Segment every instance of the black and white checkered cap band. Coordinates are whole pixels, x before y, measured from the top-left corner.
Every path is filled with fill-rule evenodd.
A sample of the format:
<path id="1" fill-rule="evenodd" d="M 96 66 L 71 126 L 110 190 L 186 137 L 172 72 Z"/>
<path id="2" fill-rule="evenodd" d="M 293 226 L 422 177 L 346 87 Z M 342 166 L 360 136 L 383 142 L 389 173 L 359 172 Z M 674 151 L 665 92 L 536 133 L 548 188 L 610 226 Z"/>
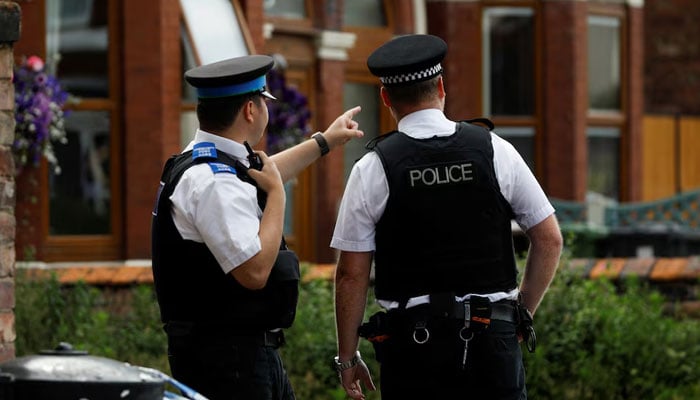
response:
<path id="1" fill-rule="evenodd" d="M 380 77 L 380 82 L 385 85 L 390 85 L 410 82 L 413 81 L 420 81 L 437 75 L 442 72 L 442 68 L 440 62 L 436 65 L 428 68 L 427 69 L 415 72 L 403 74 L 384 77 Z"/>

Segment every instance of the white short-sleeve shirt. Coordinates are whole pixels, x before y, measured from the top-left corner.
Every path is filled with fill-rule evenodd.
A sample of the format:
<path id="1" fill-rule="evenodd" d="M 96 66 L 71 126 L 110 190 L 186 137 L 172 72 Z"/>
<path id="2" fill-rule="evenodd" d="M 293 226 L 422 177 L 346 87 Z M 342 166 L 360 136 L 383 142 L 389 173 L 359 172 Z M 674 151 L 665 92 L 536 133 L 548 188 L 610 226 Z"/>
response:
<path id="1" fill-rule="evenodd" d="M 341 203 L 335 228 L 330 247 L 343 251 L 366 252 L 375 250 L 375 227 L 383 213 L 389 196 L 389 187 L 381 161 L 375 152 L 369 152 L 354 165 L 348 180 Z M 494 150 L 494 169 L 504 198 L 510 203 L 515 215 L 515 220 L 523 230 L 529 229 L 554 213 L 554 209 L 531 171 L 520 155 L 510 143 L 491 132 L 492 142 Z M 437 109 L 426 109 L 407 115 L 399 121 L 398 130 L 416 139 L 450 135 L 456 132 L 456 123 L 447 119 L 443 112 Z M 509 291 L 484 294 L 493 302 L 505 299 L 517 299 L 519 290 L 515 288 Z M 420 304 L 429 302 L 429 295 L 423 295 L 408 299 L 407 308 Z M 398 302 L 377 299 L 378 303 L 386 309 L 391 309 L 399 306 Z M 469 298 L 471 294 L 455 299 L 460 302 Z"/>
<path id="2" fill-rule="evenodd" d="M 358 252 L 375 251 L 375 225 L 383 214 L 389 195 L 389 189 L 382 163 L 375 152 L 369 152 L 354 165 L 348 180 L 341 203 L 335 228 L 330 247 L 340 250 Z M 529 168 L 515 148 L 510 143 L 491 132 L 494 151 L 494 164 L 496 175 L 502 194 L 510 204 L 515 214 L 515 220 L 523 230 L 527 230 L 554 213 L 554 209 Z M 439 109 L 426 109 L 407 115 L 399 121 L 398 130 L 416 139 L 450 135 L 456 132 L 456 123 L 450 120 Z"/>
<path id="3" fill-rule="evenodd" d="M 187 169 L 176 186 L 170 198 L 172 202 L 172 215 L 175 226 L 184 239 L 206 244 L 225 273 L 229 272 L 258 253 L 262 249 L 258 234 L 262 212 L 257 203 L 256 188 L 252 185 L 244 182 L 232 173 L 214 173 L 206 162 Z M 246 147 L 236 142 L 199 130 L 184 151 L 191 150 L 196 143 L 205 142 L 213 142 L 218 151 L 226 152 L 248 166 Z"/>

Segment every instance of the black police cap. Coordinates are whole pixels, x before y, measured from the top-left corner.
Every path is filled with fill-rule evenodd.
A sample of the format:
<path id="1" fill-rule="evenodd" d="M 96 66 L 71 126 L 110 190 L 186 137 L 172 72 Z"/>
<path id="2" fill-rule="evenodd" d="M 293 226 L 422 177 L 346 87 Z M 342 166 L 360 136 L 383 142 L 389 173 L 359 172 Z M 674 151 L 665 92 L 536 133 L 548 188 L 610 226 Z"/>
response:
<path id="1" fill-rule="evenodd" d="M 417 34 L 396 37 L 378 48 L 368 57 L 367 66 L 372 74 L 379 77 L 383 85 L 387 87 L 405 85 L 430 79 L 442 73 L 441 63 L 447 51 L 447 44 L 441 38 L 431 35 Z"/>
<path id="2" fill-rule="evenodd" d="M 185 72 L 185 78 L 188 83 L 195 87 L 199 98 L 214 98 L 234 96 L 257 92 L 266 97 L 276 99 L 266 91 L 266 82 L 265 77 L 267 73 L 274 66 L 274 58 L 264 55 L 250 55 L 241 57 L 232 58 L 193 68 Z"/>

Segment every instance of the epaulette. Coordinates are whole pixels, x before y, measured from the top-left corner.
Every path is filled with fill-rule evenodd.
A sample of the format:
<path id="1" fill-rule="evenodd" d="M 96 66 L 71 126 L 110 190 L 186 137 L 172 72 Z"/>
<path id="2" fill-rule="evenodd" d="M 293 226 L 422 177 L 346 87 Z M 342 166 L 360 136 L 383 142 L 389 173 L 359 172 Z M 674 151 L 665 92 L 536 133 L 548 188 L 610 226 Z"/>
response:
<path id="1" fill-rule="evenodd" d="M 396 130 L 378 136 L 370 140 L 366 143 L 365 148 L 369 150 L 373 150 L 376 145 L 383 140 L 394 134 L 400 132 Z"/>
<path id="2" fill-rule="evenodd" d="M 197 143 L 193 146 L 192 155 L 192 159 L 196 161 L 201 161 L 205 159 L 217 159 L 217 151 L 214 143 L 208 142 L 201 142 Z"/>
<path id="3" fill-rule="evenodd" d="M 214 143 L 208 142 L 201 142 L 193 145 L 192 158 L 195 163 L 205 162 L 209 160 L 215 160 L 207 163 L 214 174 L 221 173 L 229 173 L 236 174 L 237 172 L 235 168 L 227 164 L 214 161 L 218 159 L 218 154 Z"/>
<path id="4" fill-rule="evenodd" d="M 474 124 L 480 124 L 484 125 L 488 127 L 489 131 L 493 131 L 495 127 L 495 125 L 490 119 L 484 118 L 473 118 L 475 119 L 471 119 L 462 121 L 467 123 Z"/>

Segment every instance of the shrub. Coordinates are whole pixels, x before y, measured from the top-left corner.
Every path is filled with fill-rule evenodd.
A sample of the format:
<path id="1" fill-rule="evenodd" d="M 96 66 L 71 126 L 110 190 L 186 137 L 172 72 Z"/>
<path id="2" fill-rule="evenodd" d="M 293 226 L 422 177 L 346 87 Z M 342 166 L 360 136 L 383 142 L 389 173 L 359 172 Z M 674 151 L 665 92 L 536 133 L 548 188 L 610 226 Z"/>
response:
<path id="1" fill-rule="evenodd" d="M 337 354 L 334 305 L 333 283 L 325 280 L 312 280 L 301 285 L 298 311 L 294 326 L 286 332 L 287 345 L 282 348 L 282 357 L 298 399 L 346 399 L 345 395 L 336 372 L 332 368 L 332 358 Z M 376 386 L 378 383 L 379 366 L 374 357 L 374 351 L 368 341 L 360 339 L 360 351 L 372 374 Z M 379 399 L 378 392 L 365 392 L 366 399 Z M 370 298 L 367 313 L 372 313 L 378 308 Z"/>
<path id="2" fill-rule="evenodd" d="M 666 400 L 700 398 L 700 321 L 676 318 L 663 314 L 664 298 L 638 280 L 630 279 L 617 285 L 607 280 L 587 280 L 575 271 L 562 268 L 535 317 L 539 344 L 535 353 L 524 353 L 530 399 L 655 399 Z M 95 355 L 155 368 L 168 373 L 165 339 L 152 286 L 140 285 L 130 288 L 124 302 L 108 290 L 84 285 L 62 286 L 55 278 L 31 281 L 19 274 L 16 281 L 17 356 L 36 353 L 43 349 L 52 348 L 60 341 L 66 341 Z M 345 399 L 330 361 L 336 352 L 332 281 L 314 280 L 302 283 L 297 318 L 293 327 L 286 332 L 287 345 L 280 350 L 298 399 Z M 370 343 L 361 339 L 360 349 L 378 385 L 379 371 Z M 366 317 L 378 309 L 370 296 Z M 378 392 L 366 392 L 368 399 L 379 399 Z"/>
<path id="3" fill-rule="evenodd" d="M 535 353 L 525 355 L 529 392 L 533 398 L 556 399 L 671 399 L 700 398 L 700 332 L 700 321 L 676 319 L 664 314 L 664 298 L 633 277 L 615 285 L 606 279 L 586 280 L 572 271 L 561 270 L 536 315 L 536 327 L 540 345 Z"/>
<path id="4" fill-rule="evenodd" d="M 55 348 L 59 342 L 67 342 L 72 344 L 74 348 L 88 351 L 91 355 L 100 356 L 167 371 L 166 341 L 160 325 L 159 314 L 152 287 L 147 285 L 134 286 L 129 291 L 126 309 L 118 312 L 116 298 L 106 289 L 101 290 L 81 282 L 71 286 L 62 286 L 54 275 L 49 279 L 29 280 L 22 274 L 18 274 L 16 285 L 16 330 L 17 334 L 16 347 L 18 356 L 38 353 L 42 350 Z"/>

